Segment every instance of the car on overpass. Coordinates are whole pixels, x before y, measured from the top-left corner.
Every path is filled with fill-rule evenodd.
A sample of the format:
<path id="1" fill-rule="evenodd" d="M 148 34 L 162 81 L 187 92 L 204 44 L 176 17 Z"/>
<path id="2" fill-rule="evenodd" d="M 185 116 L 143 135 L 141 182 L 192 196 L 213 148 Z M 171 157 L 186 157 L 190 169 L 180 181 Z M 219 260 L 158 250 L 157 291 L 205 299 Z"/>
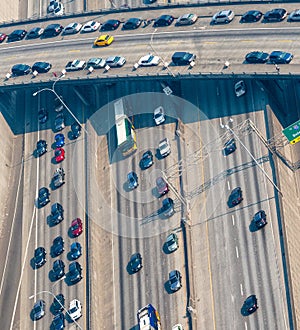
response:
<path id="1" fill-rule="evenodd" d="M 26 75 L 30 73 L 31 71 L 31 67 L 29 65 L 25 64 L 16 64 L 12 67 L 11 71 L 13 75 L 18 76 Z"/>
<path id="2" fill-rule="evenodd" d="M 44 140 L 39 140 L 36 145 L 36 155 L 39 157 L 43 155 L 47 152 L 47 142 Z"/>
<path id="3" fill-rule="evenodd" d="M 45 28 L 42 36 L 45 37 L 51 37 L 59 35 L 62 31 L 63 30 L 63 26 L 60 24 L 56 23 L 48 25 L 46 28 Z"/>
<path id="4" fill-rule="evenodd" d="M 41 207 L 45 206 L 46 205 L 50 202 L 50 193 L 48 188 L 44 187 L 43 187 L 39 189 L 38 196 L 38 206 Z"/>
<path id="5" fill-rule="evenodd" d="M 39 268 L 43 266 L 46 262 L 46 251 L 44 247 L 39 247 L 35 249 L 34 256 L 34 262 L 35 268 Z"/>
<path id="6" fill-rule="evenodd" d="M 84 25 L 82 29 L 82 33 L 94 32 L 98 30 L 100 26 L 100 23 L 96 21 L 90 20 L 92 21 L 89 21 Z"/>
<path id="7" fill-rule="evenodd" d="M 188 52 L 175 52 L 172 56 L 172 61 L 174 65 L 190 65 L 196 59 L 196 55 Z"/>
<path id="8" fill-rule="evenodd" d="M 46 73 L 52 68 L 52 64 L 48 62 L 35 62 L 32 67 L 32 72 L 37 71 L 35 72 L 42 73 Z"/>
<path id="9" fill-rule="evenodd" d="M 142 21 L 140 18 L 130 18 L 125 22 L 124 23 L 122 29 L 127 30 L 131 30 L 136 29 L 141 25 Z"/>
<path id="10" fill-rule="evenodd" d="M 153 118 L 155 122 L 156 125 L 159 125 L 163 123 L 164 121 L 165 123 L 165 117 L 164 108 L 161 106 L 160 106 L 156 108 L 153 113 Z"/>
<path id="11" fill-rule="evenodd" d="M 295 22 L 300 21 L 300 9 L 298 9 L 293 11 L 289 14 L 288 19 L 288 21 L 293 22 Z"/>
<path id="12" fill-rule="evenodd" d="M 3 33 L 0 33 L 0 43 L 1 43 L 7 38 L 7 34 Z"/>
<path id="13" fill-rule="evenodd" d="M 276 8 L 266 12 L 264 15 L 264 21 L 267 22 L 279 22 L 283 20 L 287 17 L 287 12 L 285 9 L 281 8 Z"/>
<path id="14" fill-rule="evenodd" d="M 195 23 L 197 21 L 198 17 L 197 15 L 192 13 L 187 13 L 189 14 L 185 14 L 179 17 L 176 22 L 176 26 L 191 25 Z"/>
<path id="15" fill-rule="evenodd" d="M 155 20 L 153 26 L 156 27 L 160 27 L 167 26 L 171 25 L 174 20 L 174 17 L 171 15 L 162 15 L 156 19 Z"/>
<path id="16" fill-rule="evenodd" d="M 38 320 L 45 316 L 45 301 L 43 300 L 39 300 L 34 304 L 33 311 L 33 318 L 34 320 Z"/>
<path id="17" fill-rule="evenodd" d="M 70 61 L 66 64 L 65 69 L 67 71 L 76 71 L 83 70 L 85 68 L 86 64 L 86 62 L 82 60 L 76 59 L 72 61 Z"/>
<path id="18" fill-rule="evenodd" d="M 96 38 L 94 42 L 94 46 L 108 46 L 114 41 L 114 37 L 106 34 L 107 35 L 101 35 L 97 38 Z"/>
<path id="19" fill-rule="evenodd" d="M 19 41 L 23 39 L 24 39 L 25 35 L 26 37 L 27 31 L 23 29 L 17 29 L 19 30 L 14 30 L 13 32 L 8 35 L 7 40 L 9 42 Z"/>
<path id="20" fill-rule="evenodd" d="M 63 29 L 63 30 L 62 34 L 67 35 L 71 34 L 75 34 L 79 32 L 82 28 L 82 24 L 77 22 L 73 22 L 69 24 Z"/>
<path id="21" fill-rule="evenodd" d="M 150 52 L 150 54 L 143 56 L 139 59 L 138 64 L 140 66 L 157 66 L 160 62 L 161 60 L 159 56 L 153 55 Z"/>
<path id="22" fill-rule="evenodd" d="M 231 10 L 221 10 L 213 15 L 212 19 L 211 24 L 225 24 L 229 23 L 234 19 L 235 15 L 235 13 Z"/>
<path id="23" fill-rule="evenodd" d="M 100 27 L 100 31 L 104 31 L 115 30 L 118 28 L 121 23 L 119 20 L 115 19 L 110 19 L 108 20 L 102 24 L 101 29 Z"/>
<path id="24" fill-rule="evenodd" d="M 110 67 L 121 67 L 125 64 L 126 60 L 124 57 L 120 56 L 111 56 L 106 59 L 106 65 L 108 65 Z"/>
<path id="25" fill-rule="evenodd" d="M 262 18 L 263 14 L 261 11 L 257 10 L 250 10 L 243 14 L 240 20 L 241 23 L 250 23 L 257 22 Z"/>
<path id="26" fill-rule="evenodd" d="M 41 37 L 42 33 L 43 35 L 44 29 L 40 27 L 35 27 L 33 28 L 32 29 L 28 31 L 26 38 L 29 39 L 33 39 Z"/>
<path id="27" fill-rule="evenodd" d="M 247 63 L 258 64 L 262 64 L 268 62 L 269 58 L 269 54 L 265 52 L 259 51 L 254 51 L 249 53 L 245 55 L 245 60 Z"/>
<path id="28" fill-rule="evenodd" d="M 274 51 L 270 54 L 269 58 L 269 62 L 273 64 L 288 64 L 292 61 L 293 57 L 293 54 L 287 52 L 281 51 Z"/>

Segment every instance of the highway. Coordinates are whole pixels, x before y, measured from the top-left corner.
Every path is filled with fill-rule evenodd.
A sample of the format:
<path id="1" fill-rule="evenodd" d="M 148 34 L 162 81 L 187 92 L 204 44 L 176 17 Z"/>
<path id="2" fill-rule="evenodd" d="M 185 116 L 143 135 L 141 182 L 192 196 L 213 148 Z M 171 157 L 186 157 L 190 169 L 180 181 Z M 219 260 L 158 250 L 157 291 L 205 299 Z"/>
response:
<path id="1" fill-rule="evenodd" d="M 191 196 L 190 205 L 191 216 L 187 226 L 191 241 L 187 243 L 191 250 L 190 261 L 192 274 L 187 278 L 182 228 L 180 224 L 184 209 L 173 191 L 169 194 L 175 200 L 176 214 L 168 220 L 155 215 L 162 204 L 153 192 L 155 178 L 166 168 L 194 153 L 225 132 L 223 125 L 233 118 L 233 127 L 249 117 L 264 134 L 266 109 L 270 97 L 252 80 L 246 80 L 248 94 L 238 99 L 234 93 L 232 80 L 177 80 L 170 85 L 178 99 L 161 94 L 162 87 L 159 81 L 150 78 L 141 84 L 132 81 L 117 81 L 110 85 L 95 80 L 91 88 L 82 87 L 80 99 L 70 84 L 65 90 L 61 81 L 57 86 L 67 104 L 85 125 L 87 131 L 76 141 L 67 139 L 66 156 L 63 166 L 66 172 L 66 185 L 51 193 L 51 203 L 59 201 L 65 208 L 65 221 L 50 229 L 46 221 L 50 211 L 50 204 L 39 210 L 35 208 L 34 203 L 39 188 L 50 184 L 51 177 L 57 165 L 53 164 L 51 145 L 54 139 L 53 124 L 55 114 L 52 110 L 48 123 L 43 127 L 37 126 L 37 110 L 41 107 L 52 107 L 54 94 L 43 92 L 33 99 L 34 85 L 24 92 L 19 92 L 16 104 L 11 106 L 24 124 L 13 128 L 24 141 L 18 152 L 24 156 L 22 187 L 18 196 L 17 213 L 22 220 L 22 238 L 18 238 L 18 227 L 14 232 L 15 248 L 23 248 L 19 258 L 15 291 L 5 305 L 8 315 L 4 328 L 44 329 L 49 327 L 52 318 L 48 308 L 53 299 L 50 293 L 65 293 L 67 308 L 70 300 L 77 298 L 84 302 L 83 317 L 78 323 L 84 328 L 88 317 L 92 328 L 101 323 L 101 329 L 132 329 L 137 325 L 136 310 L 151 302 L 161 314 L 163 328 L 168 328 L 179 322 L 187 326 L 186 306 L 192 306 L 196 329 L 289 329 L 285 299 L 273 187 L 239 143 L 235 154 L 224 158 L 221 153 L 223 141 L 219 141 L 204 161 L 200 160 L 185 172 L 182 179 L 172 178 L 173 186 Z M 174 51 L 182 49 L 197 53 L 197 65 L 192 69 L 170 67 L 170 72 L 221 72 L 226 59 L 234 72 L 275 71 L 271 65 L 242 65 L 243 58 L 248 51 L 257 49 L 274 50 L 274 46 L 293 52 L 296 56 L 290 65 L 282 66 L 282 72 L 297 71 L 299 67 L 297 56 L 299 46 L 297 38 L 298 28 L 285 22 L 264 27 L 244 27 L 235 22 L 229 26 L 216 27 L 200 26 L 191 33 L 188 29 L 163 28 L 156 31 L 150 26 L 146 33 L 114 31 L 116 42 L 106 49 L 95 49 L 91 46 L 96 34 L 17 43 L 13 46 L 5 44 L 0 45 L 1 55 L 0 75 L 4 77 L 10 67 L 17 62 L 48 60 L 53 64 L 53 71 L 60 71 L 68 60 L 77 57 L 85 60 L 96 55 L 105 57 L 116 54 L 125 55 L 127 62 L 123 69 L 112 69 L 109 74 L 132 75 L 133 64 L 152 49 L 149 45 L 152 36 L 154 50 L 168 61 Z M 64 280 L 53 283 L 48 279 L 53 260 L 48 254 L 53 240 L 58 234 L 64 237 L 66 250 L 62 257 L 67 266 L 67 252 L 73 239 L 67 236 L 71 220 L 80 216 L 90 228 L 88 240 L 90 277 L 69 288 Z M 113 141 L 113 105 L 105 106 L 123 95 L 129 95 L 130 111 L 137 129 L 138 152 L 125 160 L 117 159 L 107 141 Z M 150 149 L 155 153 L 159 141 L 166 136 L 171 140 L 172 152 L 165 160 L 156 159 L 152 169 L 144 171 L 139 170 L 139 160 L 145 150 Z M 253 134 L 240 137 L 257 159 L 263 159 L 262 167 L 272 176 L 266 149 L 258 138 Z M 37 293 L 36 299 L 45 299 L 47 306 L 46 317 L 33 324 L 29 316 L 35 299 L 28 298 Z M 178 292 L 170 295 L 167 284 L 168 274 L 171 269 L 179 269 L 183 276 L 183 288 Z M 249 226 L 252 217 L 261 207 L 266 211 L 269 223 L 262 231 L 251 232 Z M 29 265 L 36 246 L 44 246 L 48 253 L 46 265 L 35 271 Z M 241 307 L 245 298 L 251 294 L 257 294 L 259 310 L 248 318 L 241 315 Z M 127 270 L 128 259 L 135 251 L 142 254 L 144 267 L 138 274 L 130 275 Z M 241 186 L 244 193 L 244 202 L 232 210 L 226 204 L 229 193 L 235 186 Z M 166 236 L 172 230 L 178 234 L 180 247 L 174 254 L 166 254 L 163 249 Z M 168 117 L 167 122 L 159 127 L 154 127 L 152 111 L 159 104 L 164 104 Z M 139 173 L 140 185 L 136 191 L 128 192 L 125 188 L 126 174 L 133 169 Z M 42 138 L 48 141 L 48 153 L 36 160 L 32 155 L 37 140 Z M 217 181 L 202 193 L 197 193 L 198 187 L 229 170 L 231 174 Z M 156 74 L 166 72 L 160 67 L 137 70 L 139 74 Z M 10 79 L 8 83 L 32 82 L 31 77 Z M 175 135 L 177 117 L 184 125 L 179 137 Z M 86 77 L 86 72 L 67 74 L 67 78 Z M 79 260 L 85 272 L 87 268 L 85 252 Z M 68 137 L 69 127 L 73 120 L 67 115 L 67 127 L 63 131 Z M 51 79 L 52 73 L 38 76 L 37 81 Z M 86 247 L 85 233 L 77 239 Z M 12 264 L 4 273 L 7 283 Z M 188 301 L 187 283 L 191 286 L 191 297 Z M 87 303 L 91 306 L 88 316 Z M 240 42 L 243 46 L 236 50 Z M 1 293 L 1 306 L 4 299 Z"/>

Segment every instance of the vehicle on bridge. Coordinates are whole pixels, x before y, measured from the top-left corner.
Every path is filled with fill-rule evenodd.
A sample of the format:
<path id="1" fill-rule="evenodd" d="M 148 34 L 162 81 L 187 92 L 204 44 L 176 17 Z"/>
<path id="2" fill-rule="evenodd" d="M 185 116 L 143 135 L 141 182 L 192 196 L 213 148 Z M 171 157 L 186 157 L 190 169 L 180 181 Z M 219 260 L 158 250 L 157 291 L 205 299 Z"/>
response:
<path id="1" fill-rule="evenodd" d="M 117 147 L 123 155 L 123 156 L 127 156 L 131 154 L 136 151 L 137 147 L 135 130 L 133 125 L 129 118 L 126 116 L 123 101 L 122 99 L 121 99 L 114 103 L 115 114 L 115 118 L 117 142 Z"/>
<path id="2" fill-rule="evenodd" d="M 68 71 L 74 71 L 83 70 L 85 68 L 86 64 L 86 62 L 85 61 L 81 61 L 81 60 L 76 59 L 72 61 L 70 61 L 68 62 L 65 68 Z"/>
<path id="3" fill-rule="evenodd" d="M 161 328 L 160 316 L 157 310 L 150 304 L 148 304 L 148 305 L 142 308 L 137 312 L 137 316 L 139 327 L 140 330 L 160 330 Z"/>

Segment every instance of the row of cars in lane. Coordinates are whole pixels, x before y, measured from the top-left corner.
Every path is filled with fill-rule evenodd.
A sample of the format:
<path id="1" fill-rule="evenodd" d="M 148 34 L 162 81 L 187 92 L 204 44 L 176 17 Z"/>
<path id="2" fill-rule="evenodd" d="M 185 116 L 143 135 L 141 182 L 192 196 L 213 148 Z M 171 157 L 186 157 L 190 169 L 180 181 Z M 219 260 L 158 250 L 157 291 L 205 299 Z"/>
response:
<path id="1" fill-rule="evenodd" d="M 96 69 L 105 68 L 120 68 L 126 63 L 126 59 L 122 56 L 116 55 L 114 56 L 110 56 L 106 59 L 99 57 L 90 58 L 87 62 L 83 60 L 77 59 L 70 61 L 66 64 L 65 69 L 68 72 L 77 71 L 86 69 L 90 70 L 90 68 Z M 49 72 L 52 67 L 51 63 L 45 62 L 36 62 L 31 68 L 30 65 L 21 63 L 14 65 L 11 69 L 13 76 L 18 76 L 27 75 L 35 72 L 40 73 L 44 73 Z M 196 58 L 196 55 L 188 52 L 175 52 L 172 57 L 172 60 L 171 64 L 176 65 L 192 65 Z M 143 67 L 156 66 L 161 63 L 161 58 L 150 53 L 143 56 L 138 60 L 137 65 Z"/>
<path id="2" fill-rule="evenodd" d="M 179 270 L 176 269 L 169 272 L 168 282 L 166 287 L 169 293 L 177 292 L 182 286 L 182 276 Z M 174 252 L 178 249 L 179 245 L 178 241 L 178 237 L 175 232 L 171 232 L 166 239 L 162 250 L 167 254 Z M 171 217 L 175 212 L 173 199 L 169 197 L 162 199 L 162 206 L 158 213 L 161 214 L 166 218 Z M 143 154 L 139 162 L 140 170 L 145 171 L 154 165 L 153 154 L 151 150 L 146 150 Z M 142 258 L 140 253 L 134 253 L 131 257 L 128 264 L 130 273 L 136 273 L 142 269 Z M 162 176 L 156 177 L 156 193 L 158 198 L 165 196 L 169 191 L 169 187 L 167 181 Z M 171 146 L 168 138 L 164 138 L 159 143 L 157 154 L 161 160 L 171 154 Z M 164 123 L 166 119 L 164 108 L 160 106 L 153 111 L 153 119 L 157 127 L 158 126 Z M 138 186 L 138 177 L 135 171 L 131 171 L 127 176 L 127 181 L 129 190 L 135 190 Z"/>
<path id="3" fill-rule="evenodd" d="M 58 23 L 54 23 L 47 26 L 45 29 L 41 27 L 34 27 L 28 32 L 24 29 L 19 29 L 12 31 L 8 36 L 4 33 L 0 33 L 0 42 L 3 42 L 6 38 L 8 42 L 19 41 L 25 38 L 30 39 L 42 37 L 52 37 L 61 34 L 66 35 L 80 33 L 87 33 L 99 31 L 110 31 L 118 29 L 122 25 L 122 30 L 134 30 L 142 26 L 146 26 L 153 23 L 153 27 L 162 27 L 171 25 L 176 20 L 175 26 L 179 26 L 192 25 L 196 23 L 199 17 L 194 13 L 186 13 L 177 18 L 168 14 L 164 14 L 154 19 L 147 19 L 147 20 L 135 17 L 130 18 L 124 22 L 117 19 L 110 19 L 102 23 L 95 20 L 91 20 L 84 24 L 77 22 L 71 22 L 65 27 Z M 288 15 L 288 11 L 283 8 L 276 8 L 268 11 L 264 14 L 258 10 L 252 10 L 248 11 L 241 16 L 240 21 L 242 23 L 251 23 L 260 21 L 263 18 L 262 22 L 279 22 L 288 17 L 288 21 L 295 22 L 300 21 L 300 10 L 295 10 Z M 234 10 L 220 10 L 212 16 L 211 24 L 220 24 L 229 23 L 234 19 L 235 15 Z"/>
<path id="4" fill-rule="evenodd" d="M 50 257 L 54 260 L 48 276 L 51 282 L 55 282 L 63 278 L 68 287 L 80 282 L 83 277 L 81 264 L 77 261 L 82 255 L 82 247 L 79 241 L 70 241 L 70 248 L 65 258 L 70 262 L 68 266 L 68 271 L 65 270 L 67 264 L 62 259 L 65 249 L 65 239 L 61 236 L 56 236 L 48 250 Z M 53 301 L 50 307 L 50 311 L 53 315 L 53 319 L 51 324 L 50 329 L 60 330 L 65 327 L 65 320 L 71 323 L 81 317 L 82 307 L 80 301 L 76 298 L 70 301 L 69 308 L 65 307 L 65 299 L 64 294 L 60 293 L 53 297 Z M 54 150 L 54 156 L 51 163 L 59 164 L 65 159 L 65 152 L 64 147 L 66 142 L 64 134 L 60 132 L 65 128 L 65 121 L 63 113 L 64 107 L 58 97 L 54 102 L 54 112 L 58 112 L 54 122 L 54 131 L 58 132 L 54 137 L 54 142 L 52 146 Z M 61 167 L 55 168 L 55 170 L 50 182 L 49 187 L 41 187 L 39 190 L 36 205 L 38 209 L 46 207 L 50 202 L 50 189 L 54 191 L 65 184 L 65 170 Z M 59 224 L 64 220 L 64 208 L 58 201 L 51 205 L 51 213 L 47 218 L 47 222 L 50 228 Z M 46 248 L 42 246 L 38 246 L 35 250 L 31 263 L 32 268 L 37 270 L 46 264 L 47 260 L 47 252 Z M 46 302 L 41 299 L 36 301 L 31 312 L 31 316 L 32 320 L 36 321 L 42 318 L 46 313 Z M 68 233 L 68 237 L 72 239 L 81 235 L 83 231 L 83 224 L 81 218 L 75 218 L 71 223 Z M 48 146 L 46 140 L 38 140 L 34 154 L 37 157 L 41 157 L 47 153 Z M 44 107 L 38 111 L 38 120 L 40 125 L 46 124 L 50 115 Z M 81 128 L 78 123 L 72 124 L 70 137 L 74 140 L 80 136 Z M 62 313 L 67 310 L 66 314 Z"/>

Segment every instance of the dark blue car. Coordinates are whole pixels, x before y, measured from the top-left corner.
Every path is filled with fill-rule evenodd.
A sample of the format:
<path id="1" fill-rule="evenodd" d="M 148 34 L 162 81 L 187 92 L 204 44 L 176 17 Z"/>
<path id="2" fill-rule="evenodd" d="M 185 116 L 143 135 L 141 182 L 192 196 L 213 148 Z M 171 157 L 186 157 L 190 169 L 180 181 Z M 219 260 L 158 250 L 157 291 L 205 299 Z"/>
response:
<path id="1" fill-rule="evenodd" d="M 79 258 L 82 254 L 82 248 L 79 242 L 74 242 L 71 244 L 70 255 L 73 261 L 74 260 L 75 260 Z"/>
<path id="2" fill-rule="evenodd" d="M 293 58 L 293 54 L 287 52 L 279 51 L 274 51 L 270 54 L 269 59 L 270 63 L 277 64 L 286 64 L 290 63 Z"/>
<path id="3" fill-rule="evenodd" d="M 143 154 L 141 161 L 140 159 L 140 165 L 141 169 L 146 169 L 152 166 L 153 164 L 153 155 L 151 151 L 149 150 L 147 151 Z"/>

